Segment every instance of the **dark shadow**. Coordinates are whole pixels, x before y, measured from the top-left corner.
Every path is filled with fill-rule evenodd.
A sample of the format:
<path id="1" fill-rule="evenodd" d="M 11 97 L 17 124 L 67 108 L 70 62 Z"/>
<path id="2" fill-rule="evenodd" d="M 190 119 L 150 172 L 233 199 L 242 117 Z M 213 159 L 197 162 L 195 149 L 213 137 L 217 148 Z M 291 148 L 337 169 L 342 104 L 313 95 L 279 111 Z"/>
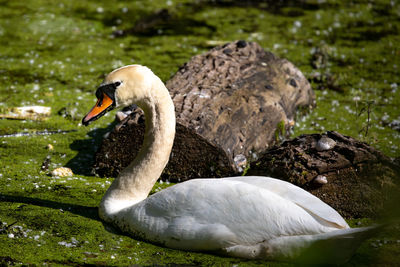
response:
<path id="1" fill-rule="evenodd" d="M 80 216 L 99 221 L 101 221 L 98 215 L 98 208 L 96 207 L 82 206 L 82 205 L 63 203 L 54 201 L 35 198 L 20 196 L 16 196 L 0 194 L 0 201 L 3 202 L 21 203 L 38 206 L 50 208 L 58 210 L 63 209 L 61 210 L 67 211 Z"/>
<path id="2" fill-rule="evenodd" d="M 350 41 L 351 43 L 365 41 L 377 42 L 386 37 L 390 35 L 398 35 L 399 31 L 397 27 L 393 26 L 387 26 L 387 22 L 381 21 L 375 22 L 371 25 L 369 21 L 358 20 L 360 21 L 350 22 L 345 28 L 351 29 L 353 30 L 344 32 L 342 31 L 337 32 L 338 37 L 335 39 L 342 39 Z"/>
<path id="3" fill-rule="evenodd" d="M 105 128 L 97 128 L 91 131 L 86 134 L 92 138 L 90 139 L 75 140 L 69 145 L 72 150 L 78 151 L 78 154 L 68 162 L 65 166 L 71 168 L 74 174 L 81 175 L 89 176 L 93 176 L 92 168 L 94 164 L 95 154 L 100 146 L 104 136 L 114 128 L 116 124 L 115 120 Z"/>
<path id="4" fill-rule="evenodd" d="M 325 2 L 320 3 L 317 1 L 295 0 L 203 0 L 205 1 L 195 2 L 199 5 L 207 5 L 213 7 L 217 6 L 222 7 L 250 7 L 262 9 L 275 14 L 280 12 L 282 8 L 293 7 L 309 10 L 316 10 L 325 7 L 330 6 L 330 4 Z M 295 16 L 297 14 L 290 14 Z"/>
<path id="5" fill-rule="evenodd" d="M 125 233 L 120 230 L 112 225 L 105 222 L 101 220 L 98 214 L 98 207 L 93 207 L 85 206 L 74 204 L 63 203 L 50 200 L 41 199 L 29 197 L 19 196 L 6 195 L 0 193 L 0 202 L 21 203 L 29 205 L 34 205 L 42 207 L 49 208 L 56 210 L 61 210 L 72 213 L 76 215 L 84 217 L 89 219 L 96 220 L 102 223 L 105 230 L 111 233 L 118 235 L 129 236 L 133 236 L 129 233 Z M 132 237 L 140 241 L 146 241 L 139 236 L 134 236 Z M 0 264 L 2 259 L 0 258 Z"/>
<path id="6" fill-rule="evenodd" d="M 113 32 L 111 36 L 118 37 L 123 37 L 129 35 L 148 37 L 159 35 L 169 35 L 176 36 L 183 35 L 200 34 L 203 36 L 212 36 L 218 28 L 205 19 L 196 18 L 195 14 L 202 12 L 207 9 L 212 10 L 218 8 L 232 8 L 236 7 L 245 8 L 257 8 L 273 14 L 288 17 L 296 17 L 303 16 L 306 10 L 317 10 L 323 8 L 335 7 L 334 4 L 305 1 L 285 0 L 204 0 L 178 4 L 173 8 L 167 8 L 155 10 L 136 10 L 121 14 L 121 12 L 108 13 L 101 19 L 103 24 L 109 27 L 114 26 L 118 26 L 118 30 Z M 132 27 L 132 17 L 134 22 Z"/>
<path id="7" fill-rule="evenodd" d="M 0 193 L 0 202 L 21 203 L 29 205 L 35 205 L 41 207 L 50 208 L 56 210 L 62 210 L 80 216 L 90 219 L 98 221 L 102 223 L 105 230 L 111 233 L 118 235 L 128 236 L 132 234 L 122 232 L 121 230 L 117 228 L 112 225 L 105 222 L 99 217 L 98 212 L 98 207 L 93 207 L 74 204 L 65 203 L 49 200 L 20 196 L 5 195 Z M 136 237 L 134 238 L 141 241 L 146 241 L 140 237 Z"/>
<path id="8" fill-rule="evenodd" d="M 256 8 L 261 9 L 276 15 L 295 17 L 302 16 L 306 10 L 317 10 L 323 8 L 337 7 L 335 4 L 330 4 L 329 1 L 324 2 L 300 0 L 208 0 L 202 0 L 176 4 L 173 8 L 153 10 L 149 10 L 145 8 L 138 8 L 123 12 L 119 9 L 114 11 L 109 11 L 100 13 L 95 10 L 90 10 L 80 7 L 72 11 L 85 20 L 101 21 L 105 27 L 109 27 L 116 26 L 118 29 L 111 34 L 115 37 L 123 37 L 129 35 L 148 37 L 159 35 L 172 35 L 176 36 L 183 35 L 198 34 L 212 36 L 217 29 L 206 20 L 198 18 L 194 15 L 207 9 L 239 7 L 244 8 Z"/>
<path id="9" fill-rule="evenodd" d="M 122 37 L 128 35 L 134 35 L 138 36 L 149 37 L 162 34 L 163 35 L 173 35 L 171 36 L 189 35 L 198 32 L 204 35 L 210 36 L 217 30 L 216 27 L 209 24 L 204 20 L 194 19 L 192 14 L 200 11 L 195 8 L 202 8 L 197 6 L 188 6 L 184 8 L 185 12 L 180 12 L 180 13 L 166 9 L 157 10 L 152 13 L 145 13 L 136 21 L 134 26 L 130 28 L 119 30 L 113 32 L 113 37 Z M 106 24 L 108 22 L 102 21 Z"/>
<path id="10" fill-rule="evenodd" d="M 28 197 L 20 196 L 5 195 L 0 193 L 0 202 L 23 203 L 23 204 L 32 205 L 49 208 L 57 210 L 63 210 L 74 214 L 80 216 L 85 217 L 89 219 L 96 220 L 102 223 L 105 230 L 114 234 L 120 235 L 124 235 L 120 230 L 113 227 L 107 224 L 101 220 L 98 214 L 98 208 L 73 204 L 64 203 L 48 200 Z M 106 262 L 99 262 L 95 264 L 95 265 L 77 261 L 72 261 L 72 259 L 66 259 L 64 260 L 47 260 L 46 263 L 61 265 L 74 266 L 113 266 Z M 17 260 L 7 256 L 0 256 L 0 266 L 8 266 L 13 265 L 20 264 L 22 263 Z"/>

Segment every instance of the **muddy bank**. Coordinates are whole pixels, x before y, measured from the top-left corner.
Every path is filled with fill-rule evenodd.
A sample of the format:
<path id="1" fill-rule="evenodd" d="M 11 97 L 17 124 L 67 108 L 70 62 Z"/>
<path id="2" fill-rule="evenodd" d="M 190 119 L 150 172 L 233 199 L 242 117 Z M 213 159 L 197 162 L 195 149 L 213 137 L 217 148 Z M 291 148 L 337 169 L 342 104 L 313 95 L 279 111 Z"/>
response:
<path id="1" fill-rule="evenodd" d="M 327 132 L 322 134 L 310 134 L 297 137 L 267 151 L 256 161 L 252 163 L 248 175 L 265 175 L 279 178 L 288 181 L 301 187 L 315 195 L 338 211 L 342 216 L 354 218 L 377 216 L 391 196 L 396 193 L 400 193 L 399 189 L 400 181 L 400 167 L 398 163 L 367 144 L 348 136 L 343 135 L 337 132 Z"/>

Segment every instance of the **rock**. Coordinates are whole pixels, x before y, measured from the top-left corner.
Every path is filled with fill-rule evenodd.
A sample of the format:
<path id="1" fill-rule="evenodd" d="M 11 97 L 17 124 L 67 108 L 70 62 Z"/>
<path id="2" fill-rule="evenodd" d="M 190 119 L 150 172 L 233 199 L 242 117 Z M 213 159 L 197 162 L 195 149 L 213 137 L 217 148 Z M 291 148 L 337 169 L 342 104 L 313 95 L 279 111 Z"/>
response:
<path id="1" fill-rule="evenodd" d="M 65 177 L 73 176 L 73 173 L 71 169 L 67 167 L 60 167 L 55 169 L 51 172 L 51 174 L 52 176 Z"/>
<path id="2" fill-rule="evenodd" d="M 328 183 L 327 177 L 323 175 L 319 175 L 314 179 L 313 180 L 314 184 L 319 185 L 323 185 Z"/>
<path id="3" fill-rule="evenodd" d="M 51 144 L 47 144 L 46 146 L 46 150 L 47 149 L 51 151 L 54 150 L 54 146 Z"/>
<path id="4" fill-rule="evenodd" d="M 180 69 L 166 84 L 174 101 L 176 111 L 177 121 L 188 128 L 192 129 L 198 134 L 210 142 L 221 147 L 228 154 L 231 159 L 240 154 L 249 157 L 250 152 L 260 153 L 276 142 L 276 132 L 278 124 L 283 123 L 283 127 L 287 130 L 294 124 L 297 109 L 303 107 L 312 107 L 316 99 L 308 81 L 294 65 L 285 59 L 281 59 L 269 52 L 264 51 L 258 44 L 253 42 L 238 41 L 216 47 L 208 52 L 194 57 Z"/>
<path id="5" fill-rule="evenodd" d="M 182 180 L 200 177 L 222 177 L 243 170 L 244 165 L 272 145 L 280 141 L 279 136 L 287 136 L 288 131 L 294 124 L 297 108 L 308 109 L 314 105 L 315 97 L 308 81 L 296 67 L 285 59 L 281 59 L 269 52 L 264 51 L 257 43 L 237 41 L 216 47 L 205 53 L 194 57 L 180 68 L 176 74 L 166 83 L 175 104 L 177 121 L 176 137 L 172 155 L 164 174 L 171 179 L 178 177 Z M 142 143 L 143 130 L 132 128 L 137 127 L 143 128 L 144 119 L 136 109 L 126 118 L 120 114 L 119 119 L 123 120 L 103 143 L 96 155 L 95 172 L 102 176 L 115 176 L 134 158 Z"/>
<path id="6" fill-rule="evenodd" d="M 266 151 L 259 159 L 251 164 L 248 175 L 257 175 L 277 177 L 297 185 L 307 190 L 337 210 L 342 216 L 355 218 L 376 216 L 382 209 L 384 204 L 393 192 L 400 193 L 399 188 L 400 182 L 399 178 L 400 168 L 397 163 L 367 144 L 336 132 L 327 132 L 323 134 L 316 134 L 302 135 Z"/>
<path id="7" fill-rule="evenodd" d="M 247 164 L 247 160 L 245 156 L 243 154 L 239 154 L 234 157 L 234 162 L 235 166 L 237 166 L 239 172 L 242 172 L 243 170 L 243 168 L 245 168 Z"/>
<path id="8" fill-rule="evenodd" d="M 320 138 L 317 143 L 316 146 L 317 151 L 324 151 L 332 149 L 336 144 L 336 142 L 330 138 L 324 136 Z"/>

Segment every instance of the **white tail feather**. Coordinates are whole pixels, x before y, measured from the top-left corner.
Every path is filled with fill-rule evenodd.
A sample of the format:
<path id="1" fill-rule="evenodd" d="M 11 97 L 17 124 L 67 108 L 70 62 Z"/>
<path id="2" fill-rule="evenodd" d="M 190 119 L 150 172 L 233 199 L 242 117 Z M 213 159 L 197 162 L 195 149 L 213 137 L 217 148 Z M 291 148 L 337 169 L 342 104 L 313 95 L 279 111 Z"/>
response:
<path id="1" fill-rule="evenodd" d="M 264 259 L 279 260 L 306 263 L 315 263 L 313 264 L 324 263 L 339 264 L 348 261 L 358 248 L 362 242 L 371 237 L 375 234 L 379 227 L 374 226 L 368 227 L 343 229 L 316 235 L 311 235 L 279 237 L 275 239 L 266 241 L 252 246 L 245 246 L 241 245 L 225 248 L 224 253 L 236 257 L 242 257 L 256 259 Z"/>

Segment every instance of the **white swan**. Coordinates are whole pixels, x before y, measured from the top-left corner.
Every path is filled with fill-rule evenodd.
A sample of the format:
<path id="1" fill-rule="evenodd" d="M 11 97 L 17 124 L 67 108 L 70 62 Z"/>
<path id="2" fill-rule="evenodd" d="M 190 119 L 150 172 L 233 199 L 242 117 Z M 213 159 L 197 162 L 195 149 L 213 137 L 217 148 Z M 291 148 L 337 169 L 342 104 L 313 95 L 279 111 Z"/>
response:
<path id="1" fill-rule="evenodd" d="M 115 179 L 103 198 L 99 208 L 100 217 L 105 221 L 132 235 L 172 248 L 196 251 L 210 251 L 236 257 L 276 260 L 297 260 L 309 262 L 338 263 L 348 260 L 363 240 L 369 236 L 372 228 L 359 228 L 351 229 L 345 221 L 336 211 L 313 195 L 287 182 L 267 177 L 234 177 L 218 179 L 195 179 L 172 186 L 148 197 L 150 191 L 162 172 L 169 158 L 175 134 L 175 121 L 174 106 L 167 89 L 159 78 L 148 68 L 138 65 L 130 65 L 115 70 L 108 75 L 96 92 L 98 102 L 81 122 L 86 125 L 114 107 L 136 104 L 143 109 L 145 114 L 146 130 L 143 146 L 135 160 L 120 173 L 119 177 Z"/>

